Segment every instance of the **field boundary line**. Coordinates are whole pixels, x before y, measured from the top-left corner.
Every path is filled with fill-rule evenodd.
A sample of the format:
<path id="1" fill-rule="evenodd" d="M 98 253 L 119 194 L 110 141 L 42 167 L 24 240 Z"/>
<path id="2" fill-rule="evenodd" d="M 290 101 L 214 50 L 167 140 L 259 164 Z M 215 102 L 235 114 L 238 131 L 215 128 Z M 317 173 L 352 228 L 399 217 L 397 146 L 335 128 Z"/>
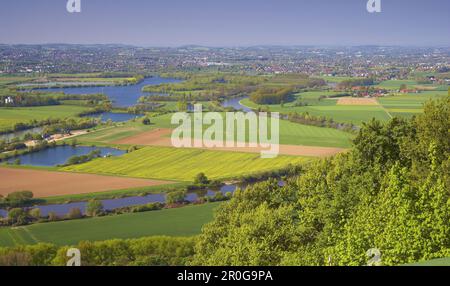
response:
<path id="1" fill-rule="evenodd" d="M 19 232 L 19 230 L 22 228 L 20 227 L 14 227 L 8 229 L 8 233 L 11 237 L 12 238 L 15 245 L 25 245 L 27 244 L 25 240 Z"/>
<path id="2" fill-rule="evenodd" d="M 6 231 L 6 232 L 11 239 L 15 246 L 16 245 L 20 245 L 20 243 L 18 243 L 18 239 L 17 241 L 16 237 L 10 232 L 15 231 L 13 229 L 9 228 Z"/>
<path id="3" fill-rule="evenodd" d="M 38 239 L 37 238 L 27 227 L 25 227 L 23 228 L 23 229 L 30 237 L 35 243 L 39 243 L 42 241 Z"/>
<path id="4" fill-rule="evenodd" d="M 377 102 L 384 112 L 386 112 L 386 114 L 391 118 L 389 119 L 393 119 L 394 118 L 390 112 L 385 107 L 382 103 L 381 104 L 377 98 Z"/>

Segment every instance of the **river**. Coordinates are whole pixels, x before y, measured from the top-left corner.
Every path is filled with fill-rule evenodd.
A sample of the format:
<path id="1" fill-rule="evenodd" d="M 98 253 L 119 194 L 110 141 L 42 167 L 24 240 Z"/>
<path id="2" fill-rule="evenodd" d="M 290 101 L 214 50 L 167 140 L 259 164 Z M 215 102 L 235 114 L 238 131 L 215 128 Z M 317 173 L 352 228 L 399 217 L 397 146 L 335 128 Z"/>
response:
<path id="1" fill-rule="evenodd" d="M 150 203 L 165 203 L 166 199 L 166 193 L 161 193 L 159 194 L 152 194 L 145 196 L 140 196 L 128 197 L 116 199 L 102 200 L 104 210 L 108 211 L 120 208 L 133 206 L 144 205 Z M 62 217 L 66 215 L 74 208 L 79 208 L 84 215 L 86 211 L 87 202 L 75 202 L 73 203 L 35 206 L 31 208 L 37 208 L 41 210 L 41 215 L 45 217 L 51 212 L 53 212 Z M 201 197 L 212 197 L 219 191 L 225 195 L 227 192 L 233 193 L 237 190 L 237 185 L 226 185 L 218 190 L 209 190 L 201 192 L 190 192 L 186 197 L 186 201 L 194 202 Z M 7 217 L 7 211 L 0 209 L 0 217 Z"/>
<path id="2" fill-rule="evenodd" d="M 245 112 L 250 112 L 253 110 L 246 106 L 245 106 L 240 103 L 243 99 L 247 99 L 249 97 L 240 97 L 238 98 L 233 98 L 225 100 L 222 104 L 223 107 L 232 107 L 237 110 L 241 110 Z"/>
<path id="3" fill-rule="evenodd" d="M 80 146 L 74 147 L 66 145 L 67 146 L 59 146 L 52 148 L 45 149 L 37 152 L 29 153 L 15 157 L 8 160 L 11 163 L 17 160 L 20 160 L 21 165 L 31 166 L 48 167 L 53 167 L 59 165 L 65 164 L 70 157 L 75 156 L 79 156 L 86 155 L 91 152 L 95 150 L 99 150 L 102 156 L 110 155 L 113 156 L 118 156 L 126 153 L 125 151 L 117 149 L 111 148 L 102 147 Z"/>
<path id="4" fill-rule="evenodd" d="M 39 88 L 38 90 L 42 91 L 55 92 L 63 92 L 67 94 L 103 94 L 107 95 L 112 102 L 115 107 L 130 107 L 136 105 L 140 97 L 149 94 L 142 91 L 143 87 L 149 85 L 157 85 L 167 83 L 175 83 L 180 82 L 183 80 L 172 78 L 163 78 L 158 76 L 146 78 L 137 84 L 133 85 L 121 86 L 105 86 L 83 87 L 47 88 Z"/>

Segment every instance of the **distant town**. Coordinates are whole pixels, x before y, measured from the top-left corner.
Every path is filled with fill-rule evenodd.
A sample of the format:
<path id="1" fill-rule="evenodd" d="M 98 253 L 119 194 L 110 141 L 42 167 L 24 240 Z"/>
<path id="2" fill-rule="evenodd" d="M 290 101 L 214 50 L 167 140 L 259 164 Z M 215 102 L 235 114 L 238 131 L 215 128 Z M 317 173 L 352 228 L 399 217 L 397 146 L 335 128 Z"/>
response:
<path id="1" fill-rule="evenodd" d="M 120 45 L 78 45 L 50 44 L 48 45 L 0 45 L 0 73 L 7 74 L 19 73 L 24 74 L 68 73 L 89 73 L 102 71 L 144 73 L 170 69 L 190 71 L 209 69 L 218 71 L 275 74 L 302 73 L 314 76 L 343 77 L 373 77 L 380 81 L 406 79 L 411 73 L 448 72 L 446 64 L 450 61 L 450 47 L 393 47 L 371 46 L 339 47 L 318 47 L 310 46 L 288 47 L 267 46 L 232 48 L 212 48 L 197 46 L 189 46 L 173 48 L 139 47 Z M 450 79 L 424 76 L 422 80 L 427 82 L 448 83 Z"/>

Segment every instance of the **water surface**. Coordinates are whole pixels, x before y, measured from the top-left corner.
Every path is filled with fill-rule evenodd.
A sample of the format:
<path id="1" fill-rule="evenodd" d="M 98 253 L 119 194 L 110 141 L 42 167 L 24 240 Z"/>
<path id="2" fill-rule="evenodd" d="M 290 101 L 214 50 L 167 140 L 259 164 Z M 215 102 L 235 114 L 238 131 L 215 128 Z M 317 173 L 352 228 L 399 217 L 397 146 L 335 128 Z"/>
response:
<path id="1" fill-rule="evenodd" d="M 83 117 L 96 118 L 101 118 L 101 122 L 106 122 L 110 120 L 117 123 L 124 122 L 141 117 L 144 115 L 139 115 L 127 113 L 117 113 L 109 112 L 106 112 L 102 113 L 89 115 Z"/>
<path id="2" fill-rule="evenodd" d="M 104 209 L 109 211 L 120 208 L 133 206 L 144 205 L 150 203 L 165 203 L 166 199 L 166 193 L 161 193 L 159 194 L 152 194 L 145 196 L 138 196 L 115 199 L 102 200 Z M 37 206 L 31 207 L 40 209 L 42 216 L 47 216 L 51 211 L 62 217 L 66 215 L 74 208 L 78 208 L 84 214 L 86 214 L 86 210 L 87 202 L 77 202 L 73 203 Z M 237 185 L 227 185 L 217 190 L 210 190 L 190 193 L 186 196 L 186 200 L 190 202 L 195 202 L 201 197 L 212 197 L 219 191 L 223 193 L 224 195 L 229 192 L 232 193 L 237 189 Z M 4 210 L 0 210 L 0 216 L 6 217 L 8 212 Z"/>
<path id="3" fill-rule="evenodd" d="M 43 127 L 38 127 L 34 128 L 21 131 L 14 132 L 0 135 L 0 140 L 10 141 L 11 140 L 14 138 L 21 138 L 26 134 L 28 133 L 33 134 L 39 134 L 43 131 Z"/>
<path id="4" fill-rule="evenodd" d="M 240 101 L 244 99 L 246 99 L 249 97 L 241 97 L 239 98 L 234 98 L 225 100 L 222 104 L 223 107 L 232 107 L 237 110 L 241 110 L 245 112 L 250 112 L 253 110 L 241 104 Z"/>
<path id="5" fill-rule="evenodd" d="M 65 164 L 70 157 L 75 156 L 79 156 L 86 155 L 91 152 L 95 150 L 100 150 L 102 156 L 110 155 L 114 156 L 118 156 L 126 153 L 125 151 L 117 149 L 112 148 L 100 147 L 93 147 L 81 146 L 73 147 L 68 145 L 66 146 L 59 146 L 51 148 L 37 152 L 26 154 L 16 157 L 10 159 L 9 162 L 13 162 L 19 159 L 22 165 L 32 166 L 47 167 L 52 167 Z"/>
<path id="6" fill-rule="evenodd" d="M 142 92 L 142 88 L 147 85 L 157 85 L 167 83 L 175 83 L 183 81 L 179 79 L 169 78 L 162 78 L 157 76 L 153 77 L 146 78 L 138 84 L 125 86 L 113 86 L 91 87 L 76 87 L 54 88 L 56 87 L 48 88 L 40 88 L 39 91 L 59 92 L 63 92 L 67 94 L 103 94 L 107 95 L 112 102 L 114 106 L 119 107 L 128 107 L 133 106 L 137 104 L 138 100 L 141 96 L 148 95 L 147 93 Z"/>

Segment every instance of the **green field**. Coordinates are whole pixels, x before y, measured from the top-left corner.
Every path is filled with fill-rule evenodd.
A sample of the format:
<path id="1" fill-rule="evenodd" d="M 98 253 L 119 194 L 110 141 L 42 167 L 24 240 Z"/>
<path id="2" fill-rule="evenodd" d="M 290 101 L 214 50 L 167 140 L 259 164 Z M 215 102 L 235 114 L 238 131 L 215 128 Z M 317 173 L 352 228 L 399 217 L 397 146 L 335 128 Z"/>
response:
<path id="1" fill-rule="evenodd" d="M 280 120 L 280 144 L 328 147 L 335 147 L 346 148 L 351 147 L 352 134 L 331 128 L 324 128 L 298 124 L 284 120 Z M 153 124 L 149 126 L 143 125 L 140 121 L 123 123 L 115 127 L 110 127 L 91 132 L 88 134 L 77 137 L 77 141 L 89 144 L 96 144 L 100 143 L 109 144 L 121 139 L 128 137 L 157 128 L 175 128 L 179 126 L 170 124 L 171 114 L 167 114 L 162 116 L 151 118 Z M 204 129 L 208 128 L 205 124 Z"/>
<path id="2" fill-rule="evenodd" d="M 286 114 L 293 112 L 301 113 L 306 112 L 315 116 L 322 116 L 327 118 L 331 118 L 337 122 L 344 123 L 352 123 L 356 125 L 360 125 L 364 122 L 370 121 L 373 118 L 383 121 L 387 121 L 390 117 L 386 111 L 380 106 L 350 106 L 336 105 L 337 100 L 333 99 L 323 99 L 319 105 L 299 106 L 292 106 L 292 104 L 285 104 L 284 106 L 278 105 L 268 105 L 268 106 L 272 112 L 278 112 Z M 241 103 L 249 107 L 257 109 L 259 107 L 264 107 L 266 106 L 256 104 L 245 98 Z"/>
<path id="3" fill-rule="evenodd" d="M 280 144 L 291 145 L 316 146 L 323 147 L 337 147 L 346 148 L 351 147 L 351 140 L 354 136 L 352 134 L 331 128 L 325 128 L 299 124 L 280 119 Z M 170 123 L 171 114 L 169 114 L 151 119 L 155 127 L 160 128 L 176 128 L 177 126 Z M 209 128 L 205 124 L 204 129 Z"/>
<path id="4" fill-rule="evenodd" d="M 117 124 L 114 126 L 103 128 L 97 130 L 93 130 L 87 134 L 76 137 L 78 141 L 89 144 L 106 143 L 111 143 L 115 141 L 135 135 L 144 132 L 149 131 L 157 127 L 153 125 L 149 126 L 144 125 L 139 121 L 134 122 L 129 120 L 129 122 Z"/>
<path id="5" fill-rule="evenodd" d="M 95 218 L 50 223 L 36 224 L 28 226 L 15 228 L 0 228 L 0 247 L 5 247 L 23 244 L 48 243 L 59 245 L 73 245 L 85 240 L 94 241 L 98 241 L 116 239 L 138 238 L 148 236 L 166 235 L 167 236 L 190 236 L 199 234 L 202 226 L 213 219 L 213 209 L 218 206 L 218 203 L 209 203 L 203 205 L 195 206 L 191 206 L 175 209 L 167 209 L 159 211 L 119 215 Z"/>
<path id="6" fill-rule="evenodd" d="M 347 148 L 351 147 L 351 142 L 353 135 L 336 129 L 326 128 L 304 125 L 282 120 L 280 123 L 280 144 L 309 146 L 330 147 L 334 147 Z"/>
<path id="7" fill-rule="evenodd" d="M 13 127 L 15 123 L 23 122 L 27 122 L 33 120 L 44 120 L 50 118 L 56 119 L 57 118 L 64 118 L 75 117 L 83 111 L 87 110 L 86 107 L 63 105 L 56 105 L 54 106 L 28 107 L 8 108 L 0 108 L 0 129 L 8 129 Z"/>
<path id="8" fill-rule="evenodd" d="M 386 97 L 378 99 L 379 103 L 388 110 L 388 112 L 394 116 L 405 117 L 409 117 L 416 114 L 423 112 L 423 105 L 426 101 L 443 97 L 447 95 L 447 92 L 443 91 L 427 91 L 419 93 L 399 94 Z"/>
<path id="9" fill-rule="evenodd" d="M 211 179 L 225 179 L 245 175 L 249 175 L 260 172 L 280 169 L 290 164 L 300 164 L 311 160 L 306 158 L 290 156 L 281 156 L 271 159 L 264 159 L 260 158 L 260 154 L 202 150 L 198 149 L 181 149 L 166 147 L 145 147 L 145 148 L 132 152 L 119 157 L 97 159 L 82 165 L 76 165 L 63 168 L 62 170 L 66 171 L 113 175 L 141 178 L 173 180 L 178 181 L 192 181 L 197 174 L 204 172 Z"/>
<path id="10" fill-rule="evenodd" d="M 406 266 L 450 266 L 450 258 L 440 258 L 442 259 L 437 259 L 421 262 L 411 264 L 403 265 Z"/>
<path id="11" fill-rule="evenodd" d="M 327 118 L 331 118 L 337 122 L 350 123 L 361 125 L 361 123 L 369 121 L 373 118 L 383 121 L 389 120 L 393 116 L 408 117 L 423 112 L 422 106 L 427 100 L 439 98 L 448 95 L 448 89 L 440 90 L 438 85 L 433 87 L 437 90 L 429 91 L 423 91 L 419 93 L 400 94 L 379 98 L 378 100 L 381 106 L 348 106 L 336 105 L 337 99 L 325 99 L 319 100 L 320 95 L 329 96 L 338 93 L 334 92 L 308 92 L 296 94 L 309 106 L 296 106 L 293 102 L 282 105 L 267 105 L 272 112 L 278 112 L 286 114 L 293 112 L 301 113 L 306 112 L 315 116 L 323 116 Z M 414 81 L 388 81 L 382 83 L 381 87 L 387 88 L 390 87 L 394 88 L 403 84 L 414 84 Z M 240 101 L 245 106 L 256 109 L 260 107 L 267 107 L 262 105 L 258 105 L 247 99 Z"/>

